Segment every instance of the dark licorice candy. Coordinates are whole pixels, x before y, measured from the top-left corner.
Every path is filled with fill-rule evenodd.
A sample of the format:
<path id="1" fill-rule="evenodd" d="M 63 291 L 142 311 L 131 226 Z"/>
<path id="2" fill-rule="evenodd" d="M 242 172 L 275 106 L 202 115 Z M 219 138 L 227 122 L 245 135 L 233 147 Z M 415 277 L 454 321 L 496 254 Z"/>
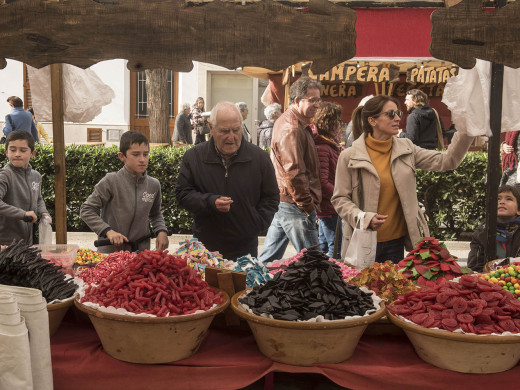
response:
<path id="1" fill-rule="evenodd" d="M 372 299 L 372 293 L 365 293 L 355 286 L 350 286 L 343 280 L 340 268 L 335 264 L 329 261 L 327 256 L 320 252 L 316 246 L 307 250 L 299 261 L 288 265 L 285 273 L 279 272 L 269 281 L 262 285 L 254 287 L 247 296 L 239 299 L 241 303 L 247 304 L 256 315 L 269 314 L 276 319 L 292 321 L 299 320 L 308 320 L 320 315 L 329 320 L 343 319 L 348 316 L 362 316 L 369 310 L 375 310 Z"/>
<path id="2" fill-rule="evenodd" d="M 61 266 L 57 266 L 45 259 L 41 258 L 40 251 L 25 244 L 23 240 L 21 240 L 0 251 L 0 284 L 34 288 L 41 290 L 43 296 L 48 303 L 56 299 L 65 299 L 73 296 L 77 287 L 72 278 L 66 279 Z"/>

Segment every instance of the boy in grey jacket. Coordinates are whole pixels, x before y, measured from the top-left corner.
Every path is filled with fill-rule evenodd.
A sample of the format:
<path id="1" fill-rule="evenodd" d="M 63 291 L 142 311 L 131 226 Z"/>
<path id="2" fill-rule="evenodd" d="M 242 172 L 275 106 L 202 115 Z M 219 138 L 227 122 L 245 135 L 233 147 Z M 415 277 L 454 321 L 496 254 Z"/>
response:
<path id="1" fill-rule="evenodd" d="M 149 141 L 143 134 L 136 131 L 127 131 L 121 137 L 120 144 L 119 159 L 124 162 L 124 167 L 117 172 L 108 173 L 95 187 L 94 191 L 80 208 L 80 215 L 84 222 L 101 238 L 108 238 L 112 245 L 100 247 L 99 252 L 109 253 L 121 250 L 131 250 L 128 241 L 138 243 L 138 250 L 150 249 L 149 228 L 150 223 L 153 231 L 157 235 L 156 244 L 156 249 L 161 250 L 167 249 L 169 244 L 167 234 L 167 230 L 161 210 L 161 187 L 158 180 L 147 175 L 146 170 L 149 160 Z"/>
<path id="2" fill-rule="evenodd" d="M 6 139 L 5 152 L 9 161 L 0 171 L 0 244 L 9 245 L 16 241 L 23 239 L 28 246 L 33 244 L 32 236 L 33 226 L 39 216 L 50 216 L 45 206 L 41 193 L 41 175 L 30 166 L 29 160 L 36 155 L 35 146 L 35 141 L 30 133 L 22 130 L 16 130 L 9 133 Z M 24 218 L 30 220 L 25 223 Z"/>

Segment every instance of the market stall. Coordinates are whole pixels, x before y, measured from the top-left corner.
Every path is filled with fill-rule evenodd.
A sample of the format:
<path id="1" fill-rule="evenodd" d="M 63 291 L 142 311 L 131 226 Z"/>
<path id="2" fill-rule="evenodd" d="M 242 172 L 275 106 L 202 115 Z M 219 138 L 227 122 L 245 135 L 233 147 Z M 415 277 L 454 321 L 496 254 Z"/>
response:
<path id="1" fill-rule="evenodd" d="M 175 362 L 158 365 L 141 365 L 120 361 L 109 356 L 102 347 L 98 335 L 89 324 L 73 322 L 68 318 L 51 341 L 52 365 L 55 388 L 129 388 L 153 387 L 158 388 L 206 388 L 210 379 L 212 388 L 225 389 L 246 386 L 272 371 L 301 372 L 316 372 L 324 375 L 340 385 L 351 388 L 463 388 L 479 388 L 485 386 L 509 386 L 520 377 L 520 370 L 516 365 L 504 374 L 495 373 L 483 375 L 465 374 L 438 368 L 425 362 L 416 355 L 411 343 L 403 336 L 387 335 L 365 335 L 359 341 L 352 357 L 345 361 L 332 364 L 292 365 L 265 357 L 256 349 L 257 342 L 250 333 L 233 330 L 210 330 L 206 338 L 203 332 L 191 357 Z M 211 291 L 211 299 L 220 295 L 206 286 L 179 259 L 175 260 L 183 272 L 161 273 L 167 281 L 157 287 L 157 262 L 162 266 L 164 262 L 141 258 L 130 267 L 119 268 L 117 274 L 126 276 L 119 278 L 114 274 L 104 275 L 102 292 L 91 286 L 83 303 L 100 303 L 141 314 L 145 311 L 136 302 L 149 304 L 145 309 L 157 317 L 166 316 L 169 310 L 189 316 L 202 307 L 198 291 Z M 463 279 L 468 285 L 458 295 L 478 294 L 467 288 L 479 285 L 486 305 L 494 308 L 500 303 L 502 312 L 494 311 L 481 319 L 484 303 L 474 302 L 472 320 L 465 316 L 452 318 L 441 323 L 451 328 L 456 318 L 462 323 L 483 322 L 476 325 L 493 325 L 495 330 L 518 331 L 518 324 L 506 321 L 519 314 L 518 303 L 514 304 L 501 286 L 494 286 L 485 281 L 479 281 Z M 417 259 L 415 255 L 404 264 L 418 283 L 423 279 L 431 282 L 444 280 L 447 272 L 453 271 L 455 266 L 447 253 L 440 249 L 424 251 L 419 247 Z M 302 282 L 308 287 L 320 289 L 312 297 L 323 302 L 312 302 L 312 309 L 323 308 L 332 304 L 341 306 L 337 299 L 325 289 L 331 280 L 342 294 L 349 289 L 349 295 L 363 295 L 355 289 L 344 285 L 340 268 L 329 271 L 331 267 L 324 258 L 322 264 L 330 266 L 318 275 L 309 272 L 310 281 Z M 182 302 L 182 306 L 167 306 L 161 299 L 173 295 L 185 280 L 195 281 L 197 287 L 184 288 L 182 297 L 190 296 L 189 304 L 176 295 L 176 302 Z M 59 46 L 28 34 L 32 41 L 48 43 L 46 47 L 50 53 L 60 53 Z M 438 311 L 448 311 L 448 296 L 439 299 Z M 430 301 L 441 295 L 438 290 L 423 290 Z M 324 15 L 323 2 L 315 2 L 317 18 Z M 459 314 L 464 314 L 470 304 L 457 302 Z M 425 324 L 426 316 L 411 319 L 417 323 Z M 427 309 L 416 307 L 399 309 L 409 312 Z M 105 293 L 109 286 L 113 290 L 100 301 L 101 292 Z M 162 296 L 165 284 L 174 288 Z M 181 273 L 188 277 L 179 285 L 179 277 Z M 122 296 L 114 297 L 123 287 L 126 293 Z M 439 320 L 432 312 L 427 321 Z M 479 330 L 489 332 L 489 326 L 480 326 Z M 283 302 L 278 301 L 269 306 L 283 306 Z M 30 0 L 13 4 L 31 4 Z M 359 317 L 371 315 L 368 310 Z M 335 58 L 335 64 L 345 59 Z M 381 310 L 381 306 L 370 310 Z M 346 18 L 350 13 L 344 12 Z"/>
<path id="2" fill-rule="evenodd" d="M 321 74 L 316 74 L 310 69 L 300 63 L 290 68 L 288 72 L 270 72 L 265 69 L 263 73 L 269 80 L 269 84 L 271 101 L 282 104 L 287 104 L 286 86 L 292 84 L 303 72 L 320 81 L 323 85 L 321 97 L 326 101 L 337 103 L 343 107 L 343 121 L 348 122 L 353 111 L 364 97 L 371 95 L 389 95 L 395 97 L 400 103 L 402 108 L 405 107 L 404 102 L 407 92 L 412 89 L 420 89 L 428 95 L 430 105 L 437 110 L 447 130 L 452 124 L 450 111 L 441 101 L 447 80 L 451 77 L 457 75 L 459 68 L 455 64 L 431 59 L 422 61 L 405 61 L 392 58 L 375 60 L 355 60 L 346 61 Z M 407 112 L 400 123 L 406 124 Z M 243 73 L 248 74 L 250 69 L 246 68 Z M 259 72 L 256 68 L 251 72 Z"/>

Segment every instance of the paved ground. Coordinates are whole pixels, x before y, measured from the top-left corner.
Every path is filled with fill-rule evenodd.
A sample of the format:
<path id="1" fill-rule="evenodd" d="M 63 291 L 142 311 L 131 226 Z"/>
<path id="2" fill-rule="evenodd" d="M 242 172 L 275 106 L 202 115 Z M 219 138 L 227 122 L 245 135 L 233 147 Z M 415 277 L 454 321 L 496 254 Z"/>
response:
<path id="1" fill-rule="evenodd" d="M 96 234 L 89 232 L 68 232 L 67 235 L 68 243 L 77 245 L 82 248 L 86 248 L 94 250 L 96 249 L 93 244 L 96 238 Z M 450 242 L 445 242 L 446 245 L 451 254 L 458 257 L 460 263 L 465 263 L 469 253 L 469 242 L 461 241 L 454 241 Z M 188 238 L 191 238 L 191 235 L 173 235 L 169 237 L 170 244 L 169 251 L 171 252 L 178 248 L 180 242 L 181 242 Z M 297 253 L 293 246 L 290 243 L 283 258 L 291 257 Z M 265 237 L 259 237 L 259 254 L 261 251 Z"/>

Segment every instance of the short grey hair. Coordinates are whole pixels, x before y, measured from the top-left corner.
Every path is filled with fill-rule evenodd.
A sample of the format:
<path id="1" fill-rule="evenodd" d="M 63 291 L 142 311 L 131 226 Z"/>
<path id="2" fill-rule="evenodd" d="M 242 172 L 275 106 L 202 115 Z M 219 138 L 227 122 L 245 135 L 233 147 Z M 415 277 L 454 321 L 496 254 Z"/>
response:
<path id="1" fill-rule="evenodd" d="M 290 104 L 294 103 L 296 98 L 302 99 L 306 96 L 309 89 L 318 89 L 321 94 L 322 84 L 318 81 L 306 76 L 302 76 L 295 82 L 291 85 L 290 90 Z"/>
<path id="2" fill-rule="evenodd" d="M 242 116 L 238 107 L 233 103 L 228 101 L 223 101 L 225 102 L 220 102 L 218 103 L 212 108 L 208 121 L 211 127 L 211 128 L 215 128 L 217 124 L 217 115 L 218 111 L 227 106 L 232 110 L 234 110 L 236 113 L 241 123 L 242 121 Z"/>
<path id="3" fill-rule="evenodd" d="M 190 103 L 185 102 L 185 103 L 182 104 L 182 107 L 183 111 L 191 108 L 191 107 Z"/>
<path id="4" fill-rule="evenodd" d="M 277 112 L 281 113 L 281 109 L 282 109 L 281 105 L 277 103 L 273 103 L 265 107 L 264 112 L 265 117 L 269 120 L 273 118 Z"/>
<path id="5" fill-rule="evenodd" d="M 239 112 L 242 112 L 248 108 L 247 105 L 247 103 L 243 102 L 239 102 L 235 103 L 236 107 L 241 111 Z"/>

